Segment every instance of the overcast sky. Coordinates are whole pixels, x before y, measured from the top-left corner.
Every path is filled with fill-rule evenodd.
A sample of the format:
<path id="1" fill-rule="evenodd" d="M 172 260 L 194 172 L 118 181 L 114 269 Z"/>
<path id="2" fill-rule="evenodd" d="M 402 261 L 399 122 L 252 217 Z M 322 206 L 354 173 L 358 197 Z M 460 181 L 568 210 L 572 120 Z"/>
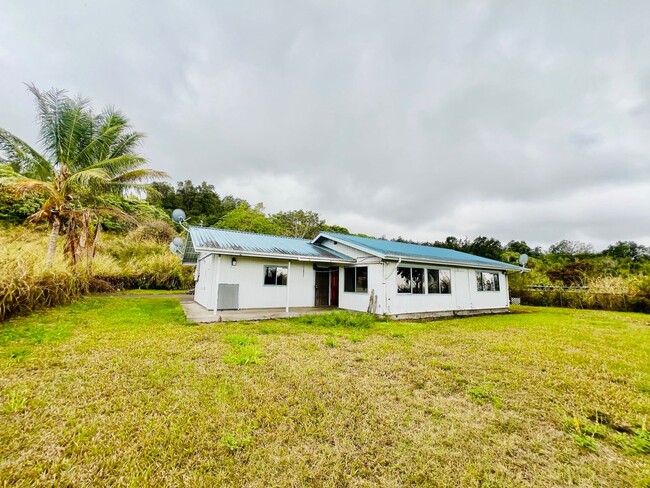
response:
<path id="1" fill-rule="evenodd" d="M 154 168 L 167 171 L 174 180 L 209 181 L 221 193 L 263 202 L 268 212 L 300 208 L 315 210 L 329 222 L 349 227 L 351 231 L 421 240 L 443 239 L 447 235 L 474 237 L 481 235 L 545 246 L 564 238 L 589 241 L 599 249 L 614 241 L 631 239 L 650 245 L 650 2 L 546 1 L 542 2 L 438 1 L 160 1 L 0 1 L 0 126 L 35 144 L 37 137 L 32 99 L 23 83 L 30 82 L 43 89 L 58 87 L 92 98 L 95 108 L 111 103 L 129 115 L 135 128 L 148 134 L 142 150 Z"/>

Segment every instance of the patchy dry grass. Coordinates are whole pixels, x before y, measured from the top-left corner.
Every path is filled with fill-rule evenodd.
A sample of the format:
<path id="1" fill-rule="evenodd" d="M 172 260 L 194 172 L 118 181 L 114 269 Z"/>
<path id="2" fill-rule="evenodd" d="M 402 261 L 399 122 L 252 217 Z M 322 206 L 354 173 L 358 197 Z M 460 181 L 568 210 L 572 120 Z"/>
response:
<path id="1" fill-rule="evenodd" d="M 199 326 L 187 325 L 175 298 L 94 298 L 0 325 L 0 485 L 39 485 L 334 486 L 650 486 L 650 318 L 646 315 L 553 309 L 520 308 L 524 313 L 423 323 L 353 322 L 338 319 L 277 321 Z"/>

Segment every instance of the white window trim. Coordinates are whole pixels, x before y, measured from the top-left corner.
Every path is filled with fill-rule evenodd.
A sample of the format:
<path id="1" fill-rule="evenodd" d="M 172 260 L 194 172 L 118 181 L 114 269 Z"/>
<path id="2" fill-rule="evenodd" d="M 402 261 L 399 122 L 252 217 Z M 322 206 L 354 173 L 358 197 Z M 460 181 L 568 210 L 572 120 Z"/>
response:
<path id="1" fill-rule="evenodd" d="M 357 294 L 368 294 L 368 290 L 369 288 L 368 284 L 369 280 L 369 266 L 365 265 L 357 265 L 353 266 L 343 266 L 343 293 L 359 295 Z M 355 291 L 345 291 L 345 269 L 355 269 L 365 267 L 367 271 L 367 277 L 366 291 L 356 291 L 357 279 L 357 275 L 355 270 L 355 277 L 354 281 L 355 287 Z M 339 278 L 339 289 L 340 287 L 340 276 Z"/>
<path id="2" fill-rule="evenodd" d="M 288 282 L 289 278 L 288 273 L 288 266 L 286 265 L 268 264 L 264 264 L 262 267 L 263 275 L 262 286 L 265 287 L 284 287 L 288 286 Z M 269 284 L 265 283 L 266 273 L 266 267 L 285 268 L 287 271 L 287 284 L 278 284 L 277 281 L 277 271 L 276 274 L 276 283 L 274 284 Z"/>
<path id="3" fill-rule="evenodd" d="M 402 266 L 397 266 L 395 273 L 395 287 L 397 296 L 444 296 L 451 296 L 454 292 L 454 288 L 452 281 L 453 272 L 451 268 L 425 267 L 414 265 L 406 265 Z M 397 268 L 408 268 L 412 270 L 413 268 L 424 269 L 423 293 L 413 293 L 412 288 L 410 292 L 399 292 Z M 450 293 L 430 293 L 428 286 L 428 270 L 447 271 L 449 272 L 450 280 Z"/>
<path id="4" fill-rule="evenodd" d="M 475 273 L 484 273 L 488 273 L 493 275 L 497 275 L 498 285 L 499 283 L 499 289 L 497 290 L 482 290 L 478 289 L 478 283 L 476 283 L 476 291 L 480 293 L 499 293 L 501 292 L 501 288 L 502 282 L 500 276 L 501 276 L 501 272 L 500 271 L 480 270 L 475 270 Z M 476 274 L 475 274 L 475 278 L 476 278 Z"/>
<path id="5" fill-rule="evenodd" d="M 428 285 L 428 272 L 425 277 L 426 287 L 426 295 L 443 296 L 451 296 L 455 287 L 452 284 L 452 277 L 453 273 L 451 268 L 442 268 L 426 267 L 425 272 L 429 270 L 445 271 L 449 271 L 450 284 L 449 282 L 450 289 L 450 293 L 444 293 L 440 292 L 436 293 L 430 293 Z"/>

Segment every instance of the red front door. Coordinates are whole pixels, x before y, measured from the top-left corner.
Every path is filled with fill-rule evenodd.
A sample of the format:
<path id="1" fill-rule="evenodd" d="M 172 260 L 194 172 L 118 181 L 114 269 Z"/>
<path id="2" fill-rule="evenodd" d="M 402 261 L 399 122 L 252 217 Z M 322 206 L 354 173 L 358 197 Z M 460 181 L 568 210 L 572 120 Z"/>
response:
<path id="1" fill-rule="evenodd" d="M 330 274 L 331 277 L 330 282 L 330 306 L 338 307 L 339 303 L 339 272 L 338 268 L 331 271 Z"/>

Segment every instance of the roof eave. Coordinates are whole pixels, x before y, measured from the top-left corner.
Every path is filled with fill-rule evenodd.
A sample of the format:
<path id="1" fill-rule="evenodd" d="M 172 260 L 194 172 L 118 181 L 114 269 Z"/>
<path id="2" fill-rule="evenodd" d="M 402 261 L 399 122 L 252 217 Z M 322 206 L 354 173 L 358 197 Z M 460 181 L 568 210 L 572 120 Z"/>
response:
<path id="1" fill-rule="evenodd" d="M 350 242 L 344 238 L 337 236 L 330 235 L 325 232 L 321 232 L 312 240 L 312 244 L 317 244 L 317 241 L 322 237 L 324 237 L 335 242 L 341 242 L 345 245 L 352 248 L 357 250 L 383 259 L 385 255 L 381 253 L 371 249 L 365 246 Z"/>
<path id="2" fill-rule="evenodd" d="M 351 259 L 350 260 L 334 257 L 300 255 L 271 253 L 235 250 L 231 249 L 215 248 L 195 247 L 195 252 L 205 252 L 213 254 L 221 254 L 233 256 L 253 257 L 262 258 L 280 259 L 297 261 L 318 262 L 339 263 L 344 264 L 356 262 Z"/>
<path id="3" fill-rule="evenodd" d="M 462 261 L 458 261 L 439 259 L 420 258 L 407 256 L 393 255 L 386 255 L 384 259 L 392 261 L 398 261 L 400 260 L 410 262 L 425 264 L 433 264 L 480 269 L 492 269 L 515 272 L 527 272 L 530 270 L 526 268 L 514 268 L 505 263 L 501 265 L 496 264 L 492 265 L 488 263 L 473 263 Z"/>

